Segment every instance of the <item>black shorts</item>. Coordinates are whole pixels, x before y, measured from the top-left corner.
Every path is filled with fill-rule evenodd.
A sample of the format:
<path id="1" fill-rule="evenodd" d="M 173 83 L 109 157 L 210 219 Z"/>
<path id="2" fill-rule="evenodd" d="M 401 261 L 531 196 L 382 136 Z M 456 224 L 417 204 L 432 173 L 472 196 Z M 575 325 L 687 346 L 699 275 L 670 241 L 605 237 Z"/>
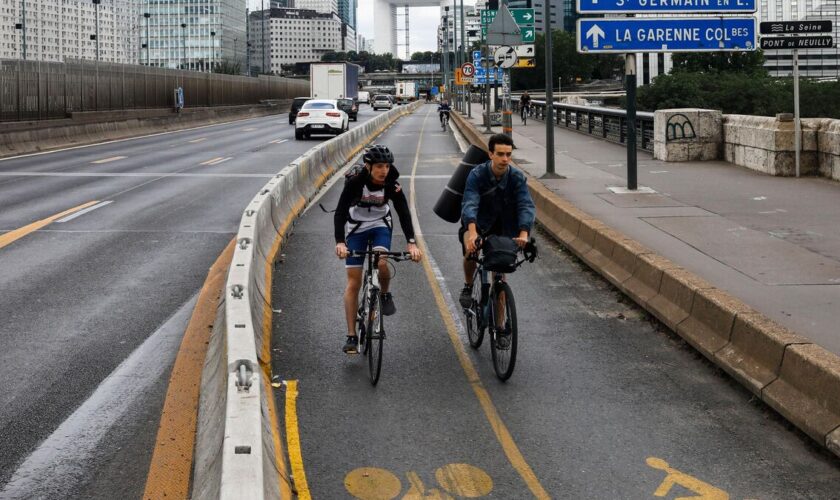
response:
<path id="1" fill-rule="evenodd" d="M 490 229 L 491 230 L 485 232 L 478 228 L 479 234 L 484 236 L 491 235 L 497 235 L 501 236 L 504 235 L 502 228 L 500 223 L 496 222 Z M 462 255 L 466 256 L 467 252 L 464 243 L 464 236 L 468 231 L 466 226 L 462 224 L 459 229 L 458 234 L 462 250 Z"/>

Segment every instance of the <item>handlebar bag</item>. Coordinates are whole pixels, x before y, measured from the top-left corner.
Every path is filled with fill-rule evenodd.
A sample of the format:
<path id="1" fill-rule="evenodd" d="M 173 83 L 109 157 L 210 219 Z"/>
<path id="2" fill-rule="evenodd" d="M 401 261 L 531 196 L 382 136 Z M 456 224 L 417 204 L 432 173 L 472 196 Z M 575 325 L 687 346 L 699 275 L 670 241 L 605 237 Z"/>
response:
<path id="1" fill-rule="evenodd" d="M 518 252 L 518 247 L 515 241 L 508 237 L 494 235 L 490 235 L 485 240 L 482 246 L 484 268 L 490 271 L 501 273 L 513 273 L 516 269 L 516 263 Z"/>

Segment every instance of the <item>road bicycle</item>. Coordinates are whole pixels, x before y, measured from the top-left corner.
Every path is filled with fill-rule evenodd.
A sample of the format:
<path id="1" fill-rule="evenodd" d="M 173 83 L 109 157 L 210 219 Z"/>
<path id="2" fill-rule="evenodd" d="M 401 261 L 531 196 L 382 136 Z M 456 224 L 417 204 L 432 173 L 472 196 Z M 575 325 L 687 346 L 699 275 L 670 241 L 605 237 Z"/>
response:
<path id="1" fill-rule="evenodd" d="M 445 132 L 447 129 L 449 123 L 450 117 L 449 113 L 444 111 L 441 121 L 442 130 Z"/>
<path id="2" fill-rule="evenodd" d="M 359 341 L 359 348 L 368 361 L 369 373 L 371 384 L 376 385 L 380 376 L 383 351 L 383 343 L 386 336 L 380 298 L 379 263 L 381 258 L 387 258 L 391 261 L 398 262 L 411 259 L 411 254 L 407 252 L 390 252 L 373 250 L 369 241 L 365 252 L 351 251 L 348 256 L 366 258 L 363 279 L 363 287 L 360 295 L 356 318 L 356 325 Z"/>
<path id="3" fill-rule="evenodd" d="M 484 252 L 480 250 L 467 258 L 476 261 L 478 265 L 473 276 L 472 300 L 470 306 L 463 309 L 465 315 L 468 340 L 472 348 L 478 349 L 483 342 L 485 330 L 489 331 L 491 355 L 495 373 L 500 380 L 507 381 L 513 373 L 516 361 L 518 340 L 517 316 L 514 296 L 511 288 L 504 278 L 506 274 L 486 269 Z M 538 252 L 533 237 L 526 246 L 517 252 L 517 258 L 512 266 L 513 271 L 527 261 L 532 263 L 536 258 Z M 487 276 L 493 272 L 492 283 Z M 519 254 L 524 258 L 518 259 Z"/>
<path id="4" fill-rule="evenodd" d="M 520 114 L 523 126 L 527 125 L 527 120 L 528 116 L 530 113 L 530 105 L 523 105 L 525 106 L 520 106 Z"/>

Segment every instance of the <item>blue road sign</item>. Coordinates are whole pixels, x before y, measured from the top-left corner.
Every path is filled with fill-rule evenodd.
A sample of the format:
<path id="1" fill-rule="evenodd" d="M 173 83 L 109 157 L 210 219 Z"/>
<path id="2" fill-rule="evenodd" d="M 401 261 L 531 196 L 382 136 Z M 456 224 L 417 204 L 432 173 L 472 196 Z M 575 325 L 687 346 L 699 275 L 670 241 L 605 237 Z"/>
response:
<path id="1" fill-rule="evenodd" d="M 476 51 L 474 51 L 472 52 L 474 61 L 480 61 L 482 57 L 482 54 L 480 50 Z"/>
<path id="2" fill-rule="evenodd" d="M 743 51 L 751 51 L 756 49 L 757 41 L 757 20 L 753 17 L 720 17 L 716 18 L 587 18 L 578 20 L 577 29 L 577 50 L 582 53 L 682 52 Z"/>
<path id="3" fill-rule="evenodd" d="M 430 92 L 432 96 L 436 96 L 439 94 L 439 90 L 438 87 L 435 86 L 430 89 Z"/>
<path id="4" fill-rule="evenodd" d="M 659 14 L 678 13 L 682 14 L 695 13 L 709 14 L 714 13 L 749 13 L 756 12 L 756 0 L 577 0 L 577 12 L 583 14 L 630 14 L 634 13 L 647 14 Z"/>

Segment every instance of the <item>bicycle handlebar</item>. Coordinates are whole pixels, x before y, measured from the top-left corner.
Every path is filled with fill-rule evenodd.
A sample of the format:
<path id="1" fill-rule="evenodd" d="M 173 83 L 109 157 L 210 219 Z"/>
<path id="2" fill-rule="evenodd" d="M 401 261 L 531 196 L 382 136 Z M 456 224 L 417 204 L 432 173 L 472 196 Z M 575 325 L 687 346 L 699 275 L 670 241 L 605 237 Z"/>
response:
<path id="1" fill-rule="evenodd" d="M 371 250 L 373 251 L 349 251 L 348 257 L 363 257 L 369 255 L 376 255 L 388 257 L 395 261 L 399 261 L 411 259 L 411 252 L 394 252 Z"/>

